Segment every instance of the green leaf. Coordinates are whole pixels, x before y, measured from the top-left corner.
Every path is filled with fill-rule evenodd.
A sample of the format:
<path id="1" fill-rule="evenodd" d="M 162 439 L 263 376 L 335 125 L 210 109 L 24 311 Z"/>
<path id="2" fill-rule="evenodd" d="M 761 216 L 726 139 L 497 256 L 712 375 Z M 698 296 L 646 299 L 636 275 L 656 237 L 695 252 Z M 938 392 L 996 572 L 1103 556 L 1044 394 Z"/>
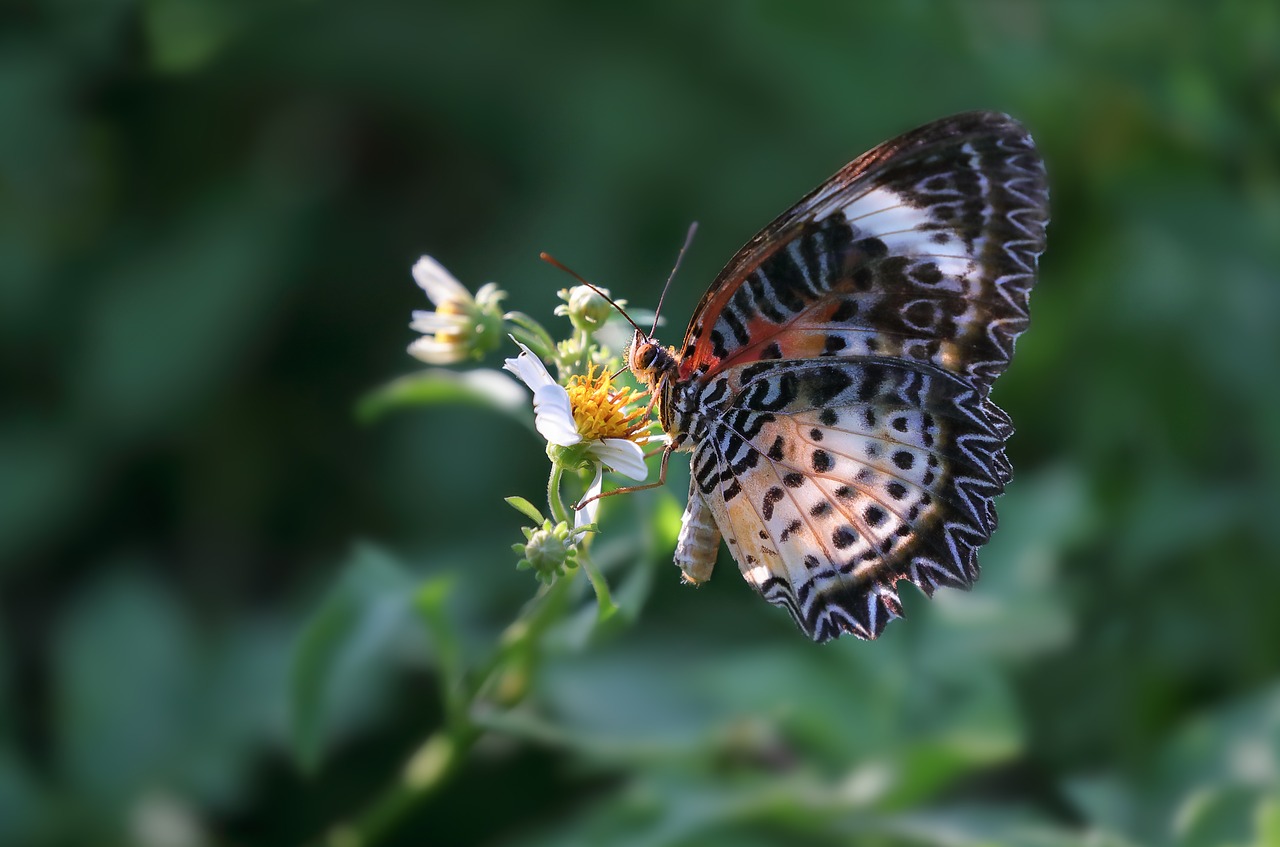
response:
<path id="1" fill-rule="evenodd" d="M 271 313 L 287 280 L 280 263 L 296 246 L 295 235 L 281 222 L 279 212 L 256 204 L 254 196 L 233 190 L 217 202 L 175 214 L 163 237 L 121 242 L 113 260 L 93 269 L 94 280 L 86 280 L 85 320 L 70 368 L 77 376 L 68 399 L 75 414 L 92 414 L 98 439 L 140 443 L 188 422 L 212 392 L 229 383 L 247 362 L 247 351 L 272 322 Z M 178 277 L 188 281 L 179 287 L 172 283 Z"/>
<path id="2" fill-rule="evenodd" d="M 533 429 L 532 408 L 528 393 L 511 378 L 497 370 L 481 369 L 459 372 L 442 369 L 430 369 L 398 378 L 368 394 L 358 402 L 357 419 L 365 423 L 375 422 L 391 412 L 410 407 L 439 404 L 462 404 L 483 407 L 508 415 Z"/>
<path id="3" fill-rule="evenodd" d="M 1255 811 L 1256 835 L 1255 844 L 1259 846 L 1280 844 L 1280 790 L 1273 796 L 1262 800 Z"/>
<path id="4" fill-rule="evenodd" d="M 1280 843 L 1269 836 L 1277 823 L 1275 776 L 1280 770 L 1280 685 L 1273 685 L 1258 694 L 1232 702 L 1187 722 L 1175 731 L 1158 755 L 1128 779 L 1107 774 L 1069 780 L 1064 787 L 1080 812 L 1092 825 L 1126 834 L 1138 843 L 1155 843 L 1172 835 L 1174 844 L 1195 847 L 1206 844 L 1219 845 L 1269 844 Z"/>
<path id="5" fill-rule="evenodd" d="M 118 572 L 97 581 L 78 595 L 57 636 L 54 648 L 55 684 L 55 712 L 61 732 L 59 740 L 60 772 L 69 787 L 94 798 L 102 814 L 109 815 L 108 807 L 126 808 L 156 773 L 165 773 L 166 758 L 192 729 L 190 704 L 198 657 L 191 627 L 171 594 L 128 562 Z"/>
<path id="6" fill-rule="evenodd" d="M 202 67 L 214 59 L 223 48 L 232 41 L 236 33 L 246 22 L 246 6 L 205 0 L 153 0 L 144 4 L 143 30 L 150 48 L 153 63 L 157 70 L 164 72 L 189 72 Z"/>
<path id="7" fill-rule="evenodd" d="M 533 354 L 544 361 L 554 359 L 556 355 L 556 344 L 547 331 L 533 318 L 521 312 L 515 311 L 504 314 L 502 319 L 516 326 L 510 327 L 512 336 L 529 347 Z"/>
<path id="8" fill-rule="evenodd" d="M 515 509 L 532 520 L 539 525 L 544 523 L 545 519 L 539 510 L 529 501 L 523 497 L 515 496 L 505 498 L 505 501 Z"/>
<path id="9" fill-rule="evenodd" d="M 47 802 L 35 774 L 18 751 L 16 741 L 8 731 L 0 730 L 0 843 L 22 843 L 24 836 L 31 841 L 38 817 L 48 811 L 45 807 Z M 4 675 L 0 675 L 0 726 L 8 730 L 16 725 L 12 692 Z M 0 668 L 12 667 L 7 645 L 0 633 Z"/>
<path id="10" fill-rule="evenodd" d="M 446 605 L 452 594 L 455 582 L 451 575 L 431 579 L 421 585 L 414 594 L 413 607 L 424 624 L 432 640 L 435 654 L 440 670 L 446 710 L 454 719 L 462 717 L 460 710 L 466 706 L 459 700 L 464 671 L 461 640 L 446 611 Z"/>
<path id="11" fill-rule="evenodd" d="M 661 491 L 657 498 L 658 502 L 654 518 L 654 524 L 657 540 L 662 546 L 674 546 L 682 524 L 683 514 L 683 506 L 671 492 L 669 488 Z"/>
<path id="12" fill-rule="evenodd" d="M 125 559 L 106 562 L 106 574 L 77 593 L 57 629 L 52 654 L 59 784 L 57 797 L 76 796 L 79 810 L 73 832 L 95 832 L 118 824 L 134 804 L 165 801 L 154 794 L 158 786 L 184 802 L 202 807 L 233 808 L 254 790 L 248 773 L 259 763 L 263 745 L 275 744 L 286 703 L 288 659 L 284 625 L 273 617 L 245 618 L 233 623 L 193 622 L 187 608 L 149 570 L 145 561 Z M 23 757 L 9 757 L 0 731 L 0 843 L 27 843 L 33 839 L 5 838 L 16 824 L 9 805 L 19 803 L 27 820 L 44 789 L 41 780 L 20 781 Z"/>
<path id="13" fill-rule="evenodd" d="M 1115 834 L 1098 831 L 1081 832 L 1060 827 L 1028 810 L 1009 804 L 985 806 L 967 806 L 907 813 L 888 817 L 866 826 L 856 819 L 851 824 L 855 831 L 871 831 L 907 839 L 912 844 L 946 847 L 1070 847 L 1131 847 L 1130 843 Z"/>
<path id="14" fill-rule="evenodd" d="M 412 579 L 392 557 L 368 546 L 360 545 L 323 602 L 307 622 L 297 646 L 291 676 L 291 707 L 293 740 L 296 756 L 305 769 L 312 770 L 319 764 L 329 735 L 343 719 L 360 710 L 361 702 L 377 684 L 378 669 L 385 670 L 390 642 L 402 633 L 409 616 L 415 588 Z"/>
<path id="15" fill-rule="evenodd" d="M 1068 779 L 1063 782 L 1062 789 L 1084 819 L 1094 826 L 1107 831 L 1126 832 L 1132 829 L 1138 814 L 1138 788 L 1113 774 L 1093 774 Z"/>
<path id="16" fill-rule="evenodd" d="M 20 757 L 6 745 L 0 747 L 0 844 L 30 843 L 38 829 L 38 820 L 42 814 L 50 814 L 48 799 L 42 795 L 39 784 Z"/>
<path id="17" fill-rule="evenodd" d="M 921 611 L 918 623 L 912 622 L 931 643 L 924 657 L 931 667 L 945 669 L 981 657 L 1023 661 L 1069 644 L 1074 632 L 1063 592 L 1059 588 L 1063 552 L 1090 522 L 1089 507 L 1082 479 L 1072 469 L 1045 470 L 1010 484 L 1009 496 L 1000 501 L 1000 529 L 981 553 L 982 575 L 979 589 L 971 592 L 941 591 Z M 915 610 L 908 607 L 909 616 L 916 617 Z"/>
<path id="18" fill-rule="evenodd" d="M 1244 845 L 1249 835 L 1251 814 L 1254 810 L 1257 798 L 1253 791 L 1236 785 L 1215 785 L 1201 788 L 1189 793 L 1175 811 L 1172 821 L 1176 844 L 1191 847 L 1203 845 Z"/>
<path id="19" fill-rule="evenodd" d="M 0 428 L 0 498 L 0 573 L 36 564 L 36 557 L 22 555 L 24 550 L 56 535 L 63 529 L 87 496 L 85 481 L 91 473 L 86 464 L 89 452 L 77 444 L 71 427 L 52 427 L 25 421 L 6 421 Z"/>

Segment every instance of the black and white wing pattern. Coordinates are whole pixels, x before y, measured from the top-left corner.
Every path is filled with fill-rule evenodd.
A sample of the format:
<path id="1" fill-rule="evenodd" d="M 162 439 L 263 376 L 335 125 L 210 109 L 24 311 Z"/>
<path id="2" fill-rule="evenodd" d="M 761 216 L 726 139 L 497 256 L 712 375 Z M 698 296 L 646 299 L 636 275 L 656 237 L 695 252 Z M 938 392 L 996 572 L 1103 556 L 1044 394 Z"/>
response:
<path id="1" fill-rule="evenodd" d="M 946 118 L 884 143 L 848 165 L 742 247 L 697 307 L 676 362 L 667 426 L 677 448 L 694 450 L 689 504 L 676 559 L 692 581 L 707 578 L 722 534 L 747 580 L 769 601 L 788 609 L 802 630 L 819 642 L 847 633 L 870 639 L 902 611 L 894 584 L 905 577 L 930 595 L 939 586 L 969 587 L 978 576 L 977 552 L 997 526 L 994 502 L 1012 475 L 1003 446 L 1013 431 L 1008 416 L 989 399 L 993 382 L 1009 365 L 1016 339 L 1029 325 L 1028 301 L 1045 241 L 1047 188 L 1043 165 L 1026 130 L 1007 116 L 979 111 Z"/>

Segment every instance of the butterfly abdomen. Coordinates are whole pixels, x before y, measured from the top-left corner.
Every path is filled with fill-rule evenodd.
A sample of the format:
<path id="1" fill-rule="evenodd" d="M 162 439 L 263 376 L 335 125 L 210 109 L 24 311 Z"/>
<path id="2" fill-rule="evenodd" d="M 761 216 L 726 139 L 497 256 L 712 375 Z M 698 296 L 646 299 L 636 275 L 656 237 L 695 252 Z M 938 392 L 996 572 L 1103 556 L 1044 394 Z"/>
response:
<path id="1" fill-rule="evenodd" d="M 692 490 L 685 510 L 674 556 L 675 563 L 680 569 L 686 581 L 697 584 L 706 581 L 712 573 L 721 539 L 721 534 L 712 513 L 701 496 Z"/>

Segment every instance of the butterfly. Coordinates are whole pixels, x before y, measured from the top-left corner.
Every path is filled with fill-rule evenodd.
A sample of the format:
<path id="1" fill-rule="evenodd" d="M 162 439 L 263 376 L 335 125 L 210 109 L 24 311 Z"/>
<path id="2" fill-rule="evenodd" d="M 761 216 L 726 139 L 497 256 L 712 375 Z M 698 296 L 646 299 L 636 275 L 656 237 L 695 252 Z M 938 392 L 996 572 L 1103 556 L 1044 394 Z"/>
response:
<path id="1" fill-rule="evenodd" d="M 1029 134 L 1007 115 L 976 111 L 940 119 L 881 144 L 848 164 L 747 242 L 715 279 L 695 309 L 681 348 L 663 347 L 652 334 L 637 331 L 626 355 L 629 370 L 648 388 L 669 441 L 663 456 L 663 477 L 672 451 L 692 451 L 690 489 L 674 560 L 693 584 L 709 579 L 722 537 L 747 581 L 769 602 L 785 608 L 806 634 L 819 643 L 844 634 L 872 640 L 903 611 L 895 584 L 904 577 L 929 596 L 942 586 L 969 588 L 979 575 L 977 553 L 998 525 L 993 502 L 1012 477 L 1004 446 L 1013 431 L 1009 416 L 988 398 L 994 381 L 1008 367 L 1017 337 L 1028 327 L 1028 302 L 1048 224 L 1046 171 Z"/>

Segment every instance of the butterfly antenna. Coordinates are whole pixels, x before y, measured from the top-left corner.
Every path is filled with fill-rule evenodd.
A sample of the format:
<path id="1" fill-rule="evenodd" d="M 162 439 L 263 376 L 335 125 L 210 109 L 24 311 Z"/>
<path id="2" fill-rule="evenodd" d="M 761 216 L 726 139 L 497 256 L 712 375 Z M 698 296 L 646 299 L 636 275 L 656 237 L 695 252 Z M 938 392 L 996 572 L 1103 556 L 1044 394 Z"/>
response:
<path id="1" fill-rule="evenodd" d="M 686 238 L 679 252 L 675 263 L 661 294 L 655 311 L 653 327 L 647 337 L 652 337 L 656 331 L 660 312 L 666 294 L 676 274 L 697 230 L 698 225 L 695 220 L 690 226 L 687 232 Z"/>
<path id="2" fill-rule="evenodd" d="M 592 290 L 604 299 L 614 308 L 639 332 L 643 334 L 643 330 L 618 303 L 602 290 L 545 252 L 541 252 L 539 256 L 542 260 L 568 274 Z"/>

